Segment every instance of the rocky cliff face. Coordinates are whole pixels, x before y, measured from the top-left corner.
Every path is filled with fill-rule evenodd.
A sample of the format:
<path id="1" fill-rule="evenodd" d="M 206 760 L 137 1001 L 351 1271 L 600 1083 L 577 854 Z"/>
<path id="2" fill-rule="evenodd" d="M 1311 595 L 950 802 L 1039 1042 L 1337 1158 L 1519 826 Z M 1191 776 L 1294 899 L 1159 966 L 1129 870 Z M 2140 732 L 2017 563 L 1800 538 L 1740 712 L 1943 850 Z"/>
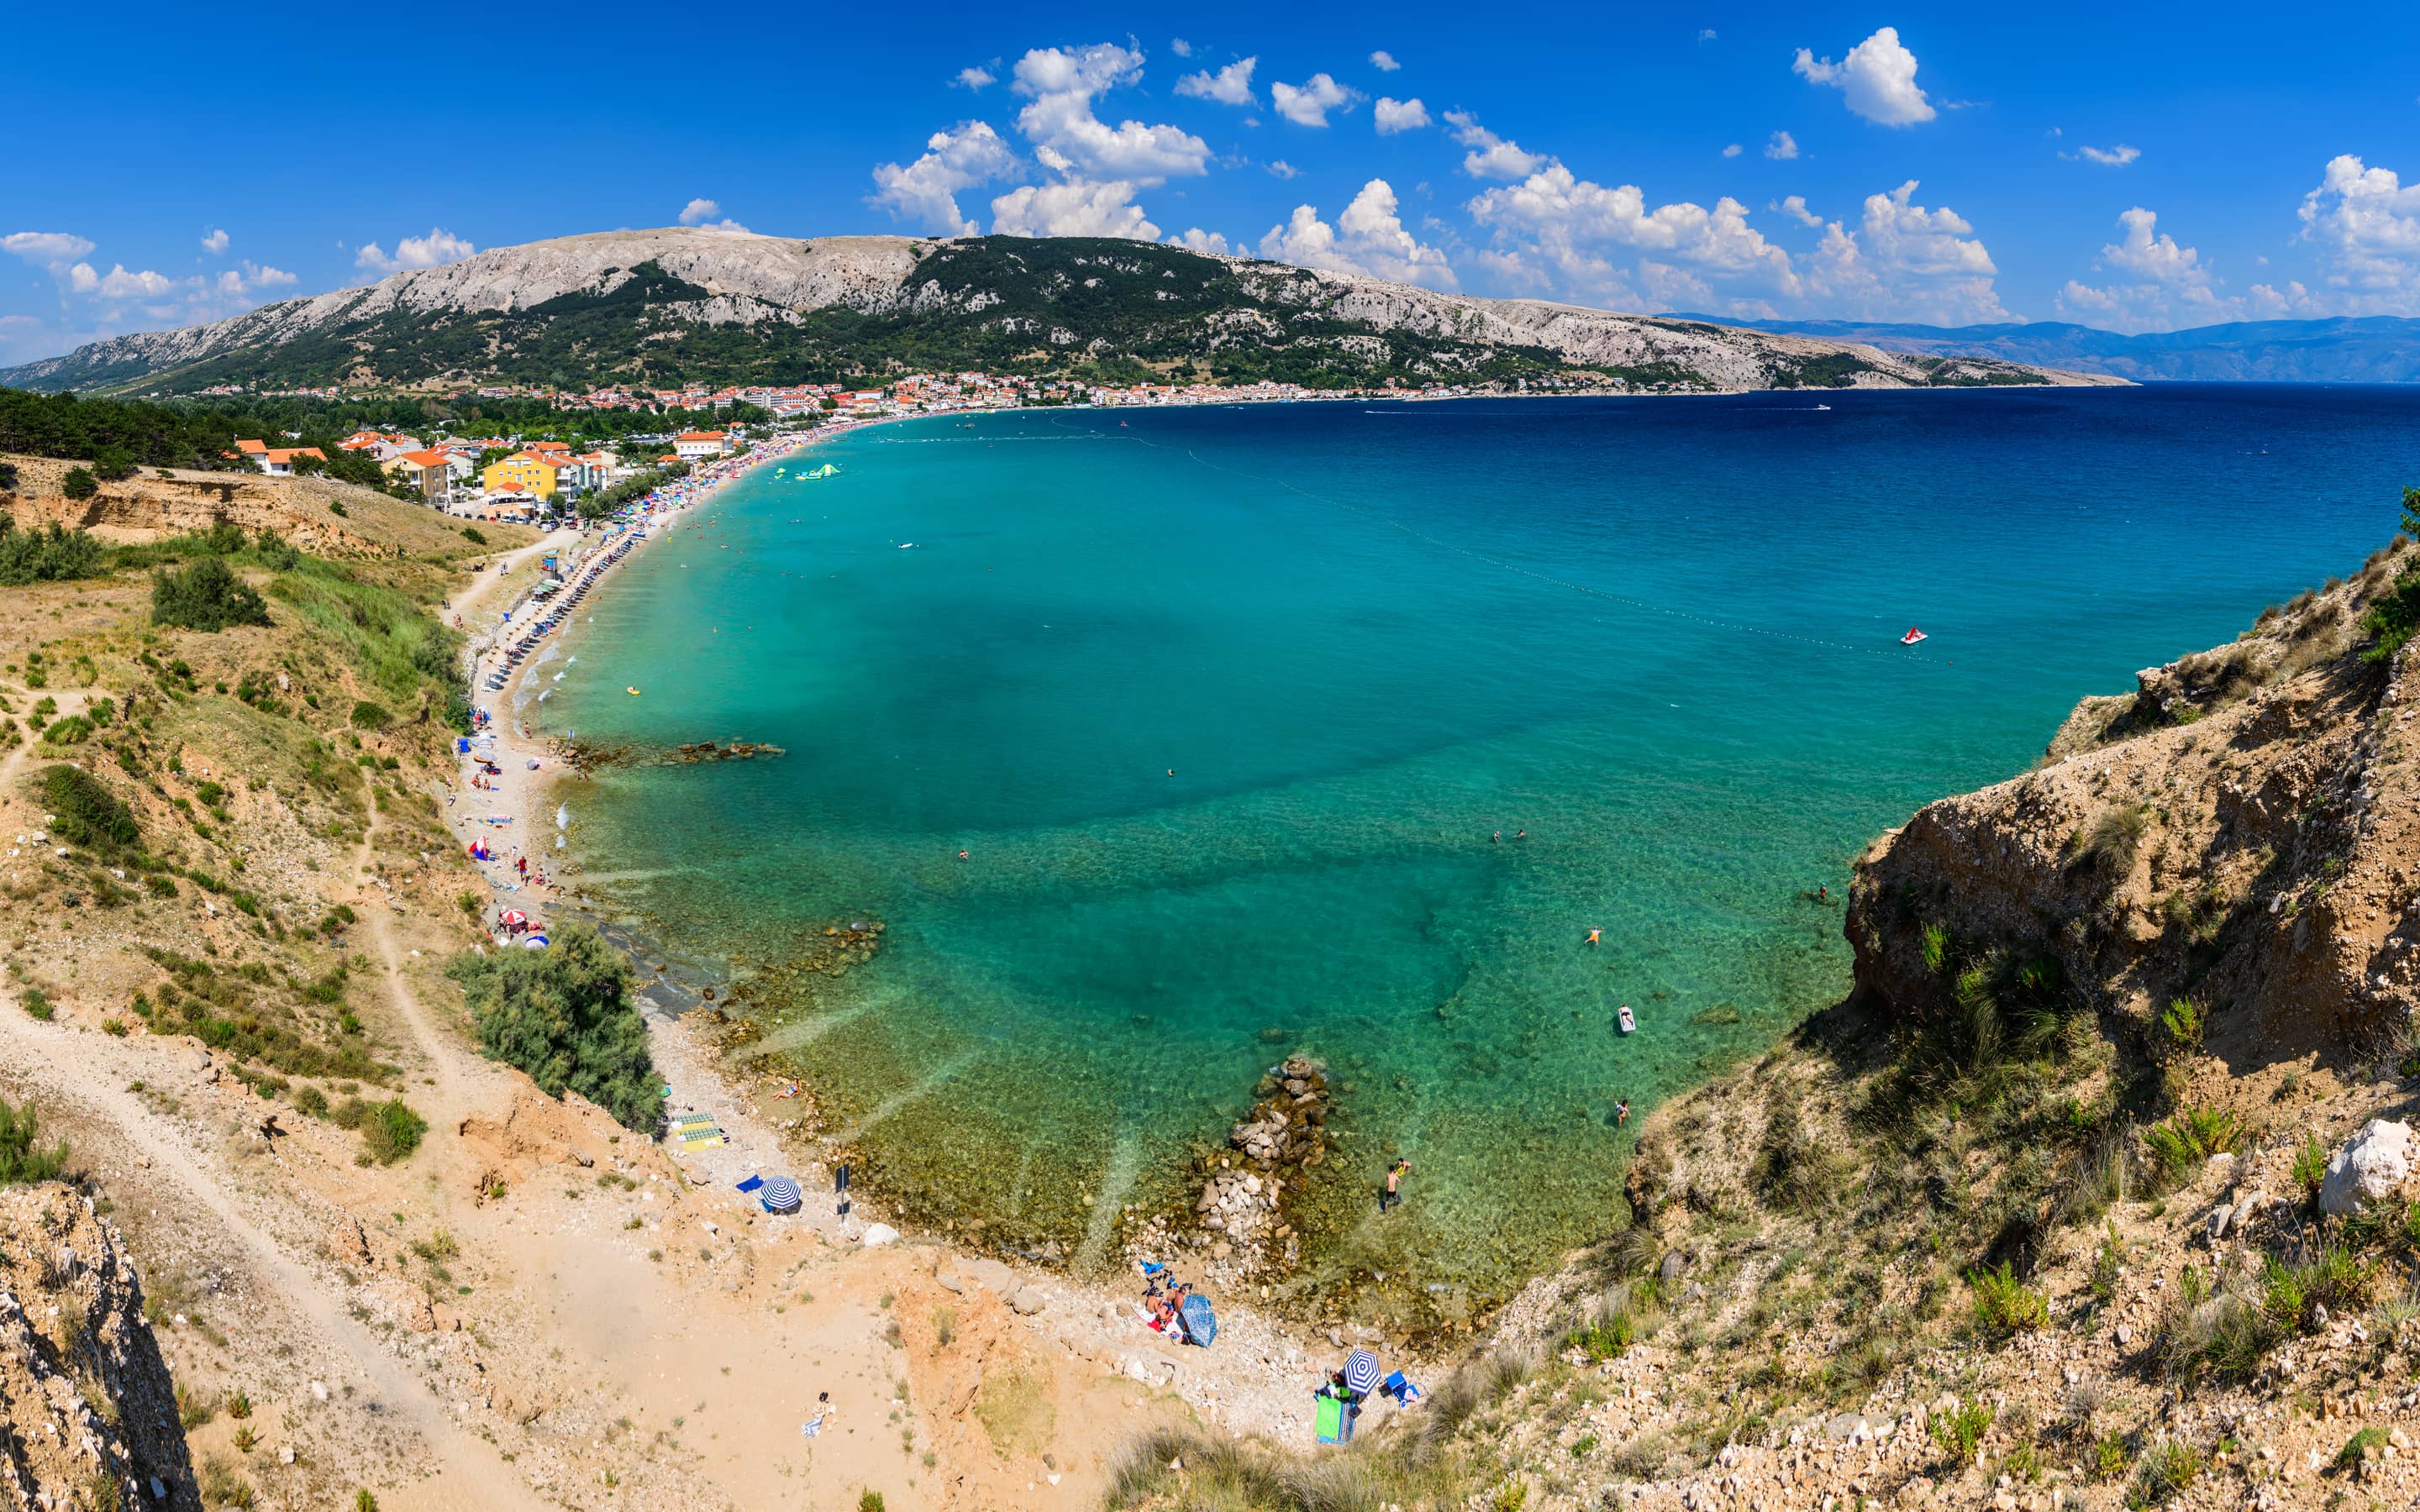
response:
<path id="1" fill-rule="evenodd" d="M 94 1215 L 89 1199 L 59 1182 L 0 1191 L 0 1481 L 15 1507 L 54 1509 L 147 1506 L 198 1511 L 201 1506 L 170 1376 L 144 1315 L 141 1284 L 113 1226 Z"/>
<path id="2" fill-rule="evenodd" d="M 1369 278 L 1120 240 L 851 237 L 797 239 L 679 227 L 577 236 L 488 251 L 446 267 L 400 272 L 372 286 L 294 300 L 191 330 L 121 336 L 0 374 L 0 383 L 51 390 L 158 384 L 184 390 L 214 382 L 404 384 L 506 375 L 566 382 L 593 378 L 712 375 L 716 381 L 980 363 L 1011 367 L 1078 358 L 1166 367 L 1205 362 L 1234 376 L 1484 376 L 1507 363 L 1528 371 L 1562 364 L 1600 370 L 1620 386 L 1682 383 L 1729 392 L 1762 387 L 1867 387 L 2118 382 L 1987 359 L 1885 352 L 1872 346 L 1551 304 L 1444 294 Z"/>
<path id="3" fill-rule="evenodd" d="M 2056 989 L 2146 1035 L 2180 998 L 2193 1005 L 2213 1050 L 2240 1074 L 2307 1054 L 2401 1043 L 2420 996 L 2420 766 L 2414 766 L 2413 683 L 2407 657 L 2378 665 L 2360 656 L 2360 615 L 2401 563 L 2407 548 L 2378 555 L 2353 579 L 2270 611 L 2235 643 L 2140 672 L 2135 694 L 2083 702 L 2035 770 L 1987 789 L 1934 803 L 1877 841 L 1859 861 L 1848 921 L 1859 993 L 1900 1021 L 1938 1020 L 2029 964 L 2053 964 Z"/>

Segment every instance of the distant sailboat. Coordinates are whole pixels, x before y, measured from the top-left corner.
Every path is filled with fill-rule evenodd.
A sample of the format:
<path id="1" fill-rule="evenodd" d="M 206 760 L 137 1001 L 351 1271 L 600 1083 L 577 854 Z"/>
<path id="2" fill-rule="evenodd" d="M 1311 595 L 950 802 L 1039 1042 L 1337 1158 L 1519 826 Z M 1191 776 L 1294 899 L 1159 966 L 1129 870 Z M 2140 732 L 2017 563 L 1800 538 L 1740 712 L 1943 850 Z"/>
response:
<path id="1" fill-rule="evenodd" d="M 1912 626 L 1900 640 L 1902 645 L 1913 645 L 1929 639 L 1928 635 L 1919 628 Z"/>

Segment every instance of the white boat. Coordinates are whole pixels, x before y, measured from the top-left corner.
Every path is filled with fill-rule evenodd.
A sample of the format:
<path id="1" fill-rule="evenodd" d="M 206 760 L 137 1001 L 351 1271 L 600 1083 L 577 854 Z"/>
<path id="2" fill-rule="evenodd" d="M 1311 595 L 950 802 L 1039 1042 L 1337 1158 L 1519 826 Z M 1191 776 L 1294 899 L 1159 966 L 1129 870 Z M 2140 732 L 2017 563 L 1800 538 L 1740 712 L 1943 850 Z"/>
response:
<path id="1" fill-rule="evenodd" d="M 1928 635 L 1919 628 L 1911 626 L 1900 642 L 1903 645 L 1913 645 L 1929 639 Z"/>
<path id="2" fill-rule="evenodd" d="M 1637 1026 L 1631 1007 L 1625 1004 L 1621 1006 L 1618 1011 L 1618 1021 L 1620 1032 L 1626 1035 L 1635 1031 Z"/>

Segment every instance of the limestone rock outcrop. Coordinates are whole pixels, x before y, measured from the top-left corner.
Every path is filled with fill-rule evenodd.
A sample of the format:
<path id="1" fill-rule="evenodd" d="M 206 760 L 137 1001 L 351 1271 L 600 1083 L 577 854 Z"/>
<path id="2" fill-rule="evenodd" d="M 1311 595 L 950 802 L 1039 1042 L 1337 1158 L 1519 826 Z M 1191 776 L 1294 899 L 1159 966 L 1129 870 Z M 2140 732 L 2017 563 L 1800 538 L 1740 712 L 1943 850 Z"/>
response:
<path id="1" fill-rule="evenodd" d="M 198 1512 L 201 1505 L 170 1376 L 143 1311 L 142 1285 L 113 1226 L 94 1214 L 88 1198 L 62 1183 L 0 1189 L 0 1485 L 10 1506 L 61 1508 L 110 1505 Z"/>

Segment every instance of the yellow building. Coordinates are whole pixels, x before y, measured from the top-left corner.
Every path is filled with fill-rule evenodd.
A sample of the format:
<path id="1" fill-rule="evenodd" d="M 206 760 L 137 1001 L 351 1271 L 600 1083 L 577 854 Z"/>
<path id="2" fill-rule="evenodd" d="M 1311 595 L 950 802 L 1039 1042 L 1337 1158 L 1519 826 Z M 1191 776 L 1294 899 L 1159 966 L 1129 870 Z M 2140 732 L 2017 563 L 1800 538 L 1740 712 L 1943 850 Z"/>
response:
<path id="1" fill-rule="evenodd" d="M 520 453 L 490 465 L 482 473 L 483 487 L 490 494 L 501 492 L 526 492 L 541 498 L 551 498 L 556 491 L 558 464 L 528 453 Z"/>

